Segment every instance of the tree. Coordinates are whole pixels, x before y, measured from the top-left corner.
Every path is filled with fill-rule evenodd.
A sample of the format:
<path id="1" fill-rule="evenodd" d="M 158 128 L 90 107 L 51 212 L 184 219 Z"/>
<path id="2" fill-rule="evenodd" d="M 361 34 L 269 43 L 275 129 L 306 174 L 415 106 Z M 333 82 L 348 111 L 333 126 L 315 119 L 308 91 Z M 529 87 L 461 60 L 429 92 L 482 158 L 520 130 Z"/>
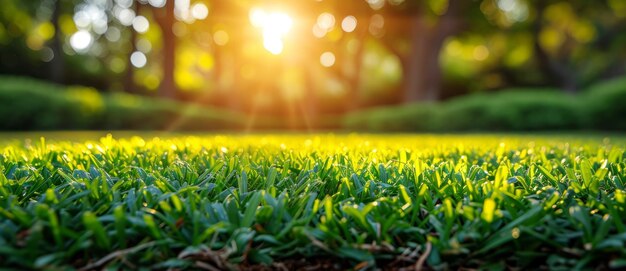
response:
<path id="1" fill-rule="evenodd" d="M 54 0 L 53 9 L 51 17 L 51 22 L 55 30 L 50 46 L 53 54 L 53 57 L 50 63 L 50 80 L 57 83 L 63 83 L 64 79 L 65 63 L 64 58 L 65 53 L 63 51 L 63 39 L 59 23 L 59 19 L 61 15 L 63 7 L 63 3 L 62 0 Z"/>
<path id="2" fill-rule="evenodd" d="M 433 10 L 433 7 L 428 5 L 429 1 L 411 2 L 407 1 L 400 5 L 387 10 L 385 24 L 385 37 L 380 40 L 386 47 L 401 59 L 403 70 L 402 101 L 408 103 L 419 101 L 430 101 L 439 99 L 441 92 L 442 73 L 439 61 L 439 56 L 444 42 L 448 37 L 458 34 L 465 29 L 463 26 L 464 20 L 460 13 L 468 14 L 468 8 L 477 5 L 471 1 L 459 0 L 450 0 L 444 5 Z M 407 44 L 399 40 L 409 41 L 409 50 L 399 48 L 399 45 Z"/>
<path id="3" fill-rule="evenodd" d="M 174 13 L 175 5 L 175 1 L 171 0 L 166 0 L 163 8 L 157 7 L 152 9 L 155 20 L 161 29 L 163 50 L 162 55 L 162 67 L 163 73 L 159 90 L 160 95 L 164 97 L 173 98 L 176 96 L 177 90 L 177 86 L 175 81 L 176 59 L 176 53 L 177 37 L 174 32 L 173 28 L 176 21 Z"/>
<path id="4" fill-rule="evenodd" d="M 137 85 L 135 84 L 133 64 L 132 65 L 131 58 L 132 54 L 137 50 L 136 41 L 137 43 L 137 33 L 132 28 L 128 28 L 128 32 L 130 33 L 129 43 L 130 41 L 130 48 L 126 56 L 126 68 L 123 81 L 124 80 L 123 84 L 126 91 L 131 92 L 136 91 Z M 141 4 L 133 2 L 132 7 L 135 14 L 137 15 L 141 14 Z"/>
<path id="5" fill-rule="evenodd" d="M 538 68 L 547 76 L 545 80 L 567 92 L 574 93 L 588 82 L 593 81 L 612 71 L 618 58 L 619 53 L 614 49 L 620 42 L 618 33 L 622 33 L 626 28 L 626 20 L 616 18 L 615 11 L 607 7 L 610 3 L 603 1 L 573 1 L 569 2 L 553 1 L 537 1 L 530 2 L 536 15 L 531 30 Z"/>

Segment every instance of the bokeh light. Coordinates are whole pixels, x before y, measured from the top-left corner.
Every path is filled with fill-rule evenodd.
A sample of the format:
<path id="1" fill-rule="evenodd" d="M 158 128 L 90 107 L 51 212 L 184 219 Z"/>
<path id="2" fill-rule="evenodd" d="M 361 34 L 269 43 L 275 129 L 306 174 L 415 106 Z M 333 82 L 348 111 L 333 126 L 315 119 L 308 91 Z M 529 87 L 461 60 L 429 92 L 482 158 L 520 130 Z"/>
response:
<path id="1" fill-rule="evenodd" d="M 45 47 L 41 49 L 41 60 L 45 62 L 49 62 L 53 60 L 55 56 L 53 51 L 52 49 L 48 47 Z"/>
<path id="2" fill-rule="evenodd" d="M 383 0 L 366 0 L 366 1 L 372 9 L 377 10 L 378 10 L 384 7 L 385 3 L 385 1 Z"/>
<path id="3" fill-rule="evenodd" d="M 271 53 L 276 55 L 280 54 L 283 50 L 284 46 L 282 41 L 279 39 L 266 38 L 263 42 L 264 48 L 270 52 Z"/>
<path id="4" fill-rule="evenodd" d="M 369 33 L 376 37 L 381 37 L 383 33 L 383 30 L 385 25 L 385 21 L 383 16 L 379 14 L 373 14 L 370 20 Z"/>
<path id="5" fill-rule="evenodd" d="M 221 30 L 214 32 L 213 38 L 216 45 L 222 46 L 226 45 L 229 41 L 229 37 L 228 33 L 222 30 Z"/>
<path id="6" fill-rule="evenodd" d="M 342 29 L 346 32 L 352 32 L 356 29 L 357 25 L 357 19 L 353 16 L 346 16 L 342 21 L 342 25 L 341 23 Z"/>
<path id="7" fill-rule="evenodd" d="M 315 37 L 320 38 L 324 37 L 327 33 L 328 31 L 324 29 L 323 29 L 317 24 L 315 24 L 312 29 L 312 33 Z"/>
<path id="8" fill-rule="evenodd" d="M 138 32 L 139 33 L 144 33 L 148 31 L 149 27 L 149 22 L 146 17 L 142 16 L 136 16 L 133 20 L 132 25 L 134 30 Z"/>
<path id="9" fill-rule="evenodd" d="M 128 26 L 132 25 L 133 21 L 134 20 L 136 15 L 134 11 L 130 9 L 122 9 L 117 12 L 117 18 L 120 22 L 123 25 Z"/>
<path id="10" fill-rule="evenodd" d="M 145 66 L 147 63 L 147 58 L 145 54 L 141 52 L 137 51 L 136 51 L 131 54 L 130 59 L 132 65 L 137 68 L 141 68 Z"/>
<path id="11" fill-rule="evenodd" d="M 148 39 L 142 38 L 140 39 L 138 39 L 136 43 L 136 46 L 138 50 L 144 53 L 148 53 L 150 52 L 152 48 L 152 44 Z"/>
<path id="12" fill-rule="evenodd" d="M 275 55 L 282 53 L 284 46 L 283 40 L 292 27 L 293 25 L 293 21 L 291 17 L 285 13 L 281 12 L 270 12 L 268 13 L 259 8 L 252 8 L 249 14 L 250 23 L 255 27 L 261 29 L 263 38 L 263 45 L 266 50 Z"/>
<path id="13" fill-rule="evenodd" d="M 325 30 L 327 31 L 333 28 L 335 23 L 335 18 L 332 14 L 328 13 L 325 12 L 325 13 L 320 14 L 317 19 L 317 24 L 320 28 Z"/>
<path id="14" fill-rule="evenodd" d="M 83 52 L 87 50 L 92 43 L 93 42 L 93 38 L 91 34 L 87 31 L 85 30 L 79 30 L 79 31 L 73 34 L 70 39 L 70 44 L 73 49 L 77 52 Z"/>
<path id="15" fill-rule="evenodd" d="M 207 7 L 204 3 L 195 3 L 191 8 L 191 14 L 195 19 L 202 20 L 206 19 L 208 17 L 209 11 Z"/>
<path id="16" fill-rule="evenodd" d="M 148 3 L 154 7 L 161 8 L 159 7 L 164 7 L 166 3 L 166 0 L 148 0 Z M 174 0 L 169 0 L 172 1 Z"/>
<path id="17" fill-rule="evenodd" d="M 335 55 L 331 52 L 324 52 L 320 57 L 320 62 L 322 66 L 327 67 L 332 67 L 335 63 L 336 59 Z"/>
<path id="18" fill-rule="evenodd" d="M 481 61 L 486 60 L 489 55 L 489 50 L 484 45 L 480 45 L 476 47 L 475 47 L 473 52 L 473 56 L 475 60 Z"/>
<path id="19" fill-rule="evenodd" d="M 117 42 L 121 37 L 121 32 L 119 29 L 119 28 L 112 26 L 114 27 L 109 27 L 106 33 L 105 34 L 106 39 L 112 42 Z"/>
<path id="20" fill-rule="evenodd" d="M 130 8 L 133 4 L 133 0 L 115 0 L 116 5 L 117 5 L 123 8 Z"/>

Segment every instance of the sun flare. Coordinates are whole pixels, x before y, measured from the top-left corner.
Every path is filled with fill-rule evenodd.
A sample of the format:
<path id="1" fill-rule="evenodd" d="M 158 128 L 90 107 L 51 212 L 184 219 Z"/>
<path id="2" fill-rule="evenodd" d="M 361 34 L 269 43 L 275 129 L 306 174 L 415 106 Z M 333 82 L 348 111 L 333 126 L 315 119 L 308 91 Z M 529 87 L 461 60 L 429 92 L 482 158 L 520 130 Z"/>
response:
<path id="1" fill-rule="evenodd" d="M 284 42 L 283 40 L 291 29 L 293 24 L 293 19 L 288 14 L 281 12 L 267 12 L 259 8 L 255 8 L 250 11 L 250 22 L 255 27 L 261 29 L 263 37 L 263 45 L 266 50 L 275 55 L 282 53 L 284 46 Z"/>

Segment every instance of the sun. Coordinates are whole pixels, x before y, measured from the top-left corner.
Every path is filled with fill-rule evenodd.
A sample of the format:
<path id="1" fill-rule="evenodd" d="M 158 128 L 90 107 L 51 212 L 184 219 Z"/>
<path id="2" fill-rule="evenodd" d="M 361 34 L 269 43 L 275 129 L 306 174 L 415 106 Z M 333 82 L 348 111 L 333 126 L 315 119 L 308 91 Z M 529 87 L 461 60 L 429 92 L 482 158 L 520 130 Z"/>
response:
<path id="1" fill-rule="evenodd" d="M 263 45 L 266 50 L 273 54 L 277 55 L 281 54 L 284 48 L 284 38 L 292 28 L 293 24 L 293 19 L 287 14 L 283 12 L 267 12 L 259 8 L 254 8 L 250 10 L 250 15 L 249 15 L 251 24 L 255 27 L 261 29 L 263 37 Z"/>

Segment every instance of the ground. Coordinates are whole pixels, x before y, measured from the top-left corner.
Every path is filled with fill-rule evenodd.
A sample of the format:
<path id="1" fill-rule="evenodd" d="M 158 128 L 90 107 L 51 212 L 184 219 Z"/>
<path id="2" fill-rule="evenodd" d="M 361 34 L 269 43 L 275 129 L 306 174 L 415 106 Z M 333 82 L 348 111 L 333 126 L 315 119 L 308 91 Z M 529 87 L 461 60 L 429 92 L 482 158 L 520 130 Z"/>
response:
<path id="1" fill-rule="evenodd" d="M 625 138 L 615 135 L 337 135 L 327 134 L 305 135 L 291 134 L 227 135 L 127 133 L 55 133 L 3 134 L 0 139 L 0 267 L 51 269 L 134 269 L 139 267 L 158 269 L 178 268 L 219 269 L 448 269 L 471 268 L 502 269 L 605 269 L 626 267 L 626 207 Z"/>

